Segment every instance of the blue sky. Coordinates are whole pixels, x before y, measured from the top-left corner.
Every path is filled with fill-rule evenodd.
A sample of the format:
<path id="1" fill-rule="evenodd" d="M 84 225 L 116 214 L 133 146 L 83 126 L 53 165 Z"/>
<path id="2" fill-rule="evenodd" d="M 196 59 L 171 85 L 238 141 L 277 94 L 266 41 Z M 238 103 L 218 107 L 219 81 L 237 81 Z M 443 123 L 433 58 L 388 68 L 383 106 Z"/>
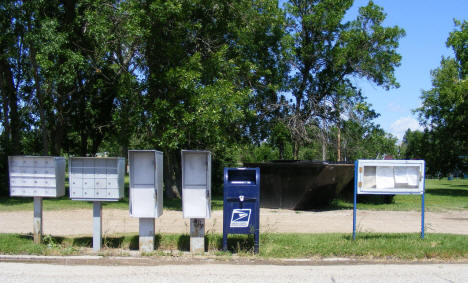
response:
<path id="1" fill-rule="evenodd" d="M 468 0 L 405 0 L 373 0 L 376 4 L 384 8 L 387 16 L 384 26 L 391 26 L 397 25 L 406 30 L 406 35 L 400 42 L 399 53 L 403 56 L 401 65 L 396 71 L 396 77 L 401 86 L 397 89 L 392 89 L 388 91 L 366 82 L 356 80 L 357 85 L 361 87 L 364 94 L 375 110 L 382 115 L 375 121 L 387 131 L 401 139 L 407 128 L 416 129 L 420 128 L 416 117 L 411 110 L 420 106 L 421 102 L 420 98 L 422 90 L 427 90 L 431 88 L 431 80 L 430 71 L 438 67 L 442 56 L 453 56 L 453 52 L 446 47 L 445 43 L 449 33 L 455 29 L 453 19 L 468 20 Z M 350 15 L 356 14 L 358 7 L 366 5 L 368 1 L 362 0 L 356 0 L 350 11 Z"/>
<path id="2" fill-rule="evenodd" d="M 423 129 L 419 126 L 417 115 L 413 114 L 412 110 L 419 107 L 421 103 L 420 97 L 422 90 L 427 90 L 431 88 L 431 80 L 430 71 L 438 67 L 442 56 L 453 56 L 453 52 L 446 47 L 445 43 L 450 32 L 456 28 L 452 19 L 468 20 L 468 0 L 374 0 L 374 3 L 382 7 L 387 15 L 384 26 L 398 26 L 406 31 L 406 36 L 400 40 L 398 51 L 402 56 L 401 66 L 397 68 L 395 73 L 397 80 L 400 84 L 400 88 L 387 91 L 364 80 L 355 79 L 355 84 L 362 89 L 364 94 L 374 110 L 381 115 L 375 122 L 381 125 L 384 130 L 401 139 L 407 129 Z M 369 0 L 355 0 L 346 18 L 354 19 L 358 12 L 358 8 L 367 4 Z M 280 7 L 287 0 L 280 0 Z"/>

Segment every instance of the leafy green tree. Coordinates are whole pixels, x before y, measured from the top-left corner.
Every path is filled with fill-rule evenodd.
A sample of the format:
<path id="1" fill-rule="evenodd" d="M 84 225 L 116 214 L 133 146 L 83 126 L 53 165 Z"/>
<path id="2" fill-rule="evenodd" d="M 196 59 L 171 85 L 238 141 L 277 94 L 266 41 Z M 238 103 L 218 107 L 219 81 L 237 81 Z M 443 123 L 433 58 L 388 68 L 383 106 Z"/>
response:
<path id="1" fill-rule="evenodd" d="M 465 155 L 468 151 L 468 79 L 467 81 L 468 71 L 467 54 L 466 47 L 468 43 L 468 22 L 463 22 L 455 21 L 457 29 L 451 33 L 447 41 L 447 46 L 452 48 L 455 53 L 455 58 L 442 58 L 440 67 L 431 72 L 432 80 L 432 88 L 423 92 L 421 97 L 422 101 L 422 106 L 416 110 L 419 116 L 420 122 L 429 130 L 425 134 L 430 145 L 431 159 L 431 163 L 429 167 L 432 168 L 432 173 L 440 172 L 446 174 L 457 168 L 460 164 L 460 155 Z"/>
<path id="2" fill-rule="evenodd" d="M 240 143 L 251 142 L 250 138 L 259 132 L 256 123 L 252 122 L 257 110 L 256 105 L 261 105 L 275 94 L 281 74 L 277 70 L 275 56 L 281 31 L 281 15 L 274 1 L 181 1 L 166 2 L 152 1 L 145 8 L 149 31 L 146 38 L 145 59 L 148 67 L 147 79 L 148 87 L 144 107 L 148 110 L 143 132 L 146 133 L 146 142 L 163 150 L 165 154 L 165 170 L 166 192 L 169 197 L 179 196 L 180 186 L 180 149 L 211 149 L 217 159 L 221 157 L 228 147 Z"/>
<path id="3" fill-rule="evenodd" d="M 330 105 L 326 101 L 331 96 L 339 96 L 343 94 L 340 90 L 343 86 L 352 87 L 351 77 L 365 78 L 387 89 L 398 85 L 393 74 L 395 67 L 399 66 L 401 57 L 396 51 L 399 39 L 404 35 L 404 31 L 398 27 L 384 27 L 382 24 L 386 16 L 382 8 L 369 1 L 368 5 L 360 8 L 357 18 L 348 22 L 344 22 L 345 15 L 352 4 L 353 0 L 324 0 L 320 1 L 298 0 L 290 0 L 287 5 L 287 10 L 289 22 L 288 28 L 292 35 L 293 46 L 292 73 L 288 85 L 295 99 L 292 118 L 298 122 L 290 124 L 299 129 L 305 129 L 304 125 L 316 123 L 316 118 L 328 119 Z M 305 139 L 299 135 L 293 138 L 294 144 L 294 157 L 297 158 L 300 146 Z M 295 130 L 291 130 L 294 136 Z"/>

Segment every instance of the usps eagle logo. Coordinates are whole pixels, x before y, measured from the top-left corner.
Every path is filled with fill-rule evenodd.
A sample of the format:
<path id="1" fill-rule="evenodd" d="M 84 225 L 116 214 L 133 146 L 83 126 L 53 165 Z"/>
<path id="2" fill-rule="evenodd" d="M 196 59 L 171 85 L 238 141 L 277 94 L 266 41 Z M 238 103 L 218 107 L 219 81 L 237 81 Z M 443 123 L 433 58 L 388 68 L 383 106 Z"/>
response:
<path id="1" fill-rule="evenodd" d="M 231 218 L 230 227 L 233 228 L 243 228 L 248 227 L 249 221 L 250 221 L 251 209 L 233 209 Z"/>

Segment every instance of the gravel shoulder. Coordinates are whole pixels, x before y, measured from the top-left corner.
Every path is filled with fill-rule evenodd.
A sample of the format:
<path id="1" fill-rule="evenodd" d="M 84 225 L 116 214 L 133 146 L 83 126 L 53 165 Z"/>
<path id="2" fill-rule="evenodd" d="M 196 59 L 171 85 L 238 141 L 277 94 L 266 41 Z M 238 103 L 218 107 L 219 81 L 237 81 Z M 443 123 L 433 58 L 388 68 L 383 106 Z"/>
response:
<path id="1" fill-rule="evenodd" d="M 352 233 L 352 220 L 353 214 L 352 210 L 312 211 L 297 211 L 277 209 L 261 209 L 260 226 L 261 233 Z M 357 210 L 357 232 L 364 232 L 407 233 L 419 232 L 421 228 L 421 213 L 416 211 L 375 211 Z M 92 209 L 79 209 L 77 210 L 56 210 L 43 212 L 43 233 L 58 236 L 92 235 Z M 425 213 L 425 218 L 426 233 L 468 234 L 468 210 Z M 103 235 L 110 235 L 124 233 L 138 233 L 138 218 L 130 217 L 127 210 L 103 208 Z M 33 225 L 33 211 L 9 211 L 0 213 L 0 233 L 31 233 Z M 183 218 L 182 212 L 165 210 L 162 216 L 155 220 L 156 226 L 156 233 L 189 233 L 189 220 Z M 212 211 L 212 217 L 206 221 L 206 233 L 222 233 L 222 210 Z"/>

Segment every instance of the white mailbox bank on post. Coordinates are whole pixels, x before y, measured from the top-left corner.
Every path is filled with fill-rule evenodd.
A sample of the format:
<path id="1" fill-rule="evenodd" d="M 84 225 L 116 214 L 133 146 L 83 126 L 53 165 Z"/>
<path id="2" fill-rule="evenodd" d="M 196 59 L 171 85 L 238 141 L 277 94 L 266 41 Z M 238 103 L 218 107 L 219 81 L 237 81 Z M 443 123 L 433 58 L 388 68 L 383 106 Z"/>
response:
<path id="1" fill-rule="evenodd" d="M 42 197 L 62 197 L 65 193 L 65 158 L 61 157 L 37 156 L 8 156 L 9 164 L 10 194 L 13 197 L 33 197 L 34 201 L 34 220 L 33 224 L 34 240 L 37 244 L 41 242 L 42 234 Z"/>
<path id="2" fill-rule="evenodd" d="M 139 246 L 140 252 L 149 252 L 154 250 L 155 219 L 163 214 L 163 153 L 155 150 L 128 150 L 129 163 L 130 189 L 129 209 L 131 217 L 139 217 Z"/>
<path id="3" fill-rule="evenodd" d="M 101 202 L 106 201 L 119 201 L 124 195 L 125 158 L 119 157 L 98 158 L 94 157 L 69 157 L 69 174 L 70 196 L 72 200 L 93 201 L 93 249 L 98 252 L 101 248 L 102 238 L 102 206 Z"/>
<path id="4" fill-rule="evenodd" d="M 205 218 L 210 218 L 211 210 L 211 153 L 208 151 L 192 150 L 182 150 L 181 154 L 182 166 L 182 195 L 183 217 L 190 218 L 190 252 L 203 252 L 205 249 L 204 244 L 205 224 Z"/>

